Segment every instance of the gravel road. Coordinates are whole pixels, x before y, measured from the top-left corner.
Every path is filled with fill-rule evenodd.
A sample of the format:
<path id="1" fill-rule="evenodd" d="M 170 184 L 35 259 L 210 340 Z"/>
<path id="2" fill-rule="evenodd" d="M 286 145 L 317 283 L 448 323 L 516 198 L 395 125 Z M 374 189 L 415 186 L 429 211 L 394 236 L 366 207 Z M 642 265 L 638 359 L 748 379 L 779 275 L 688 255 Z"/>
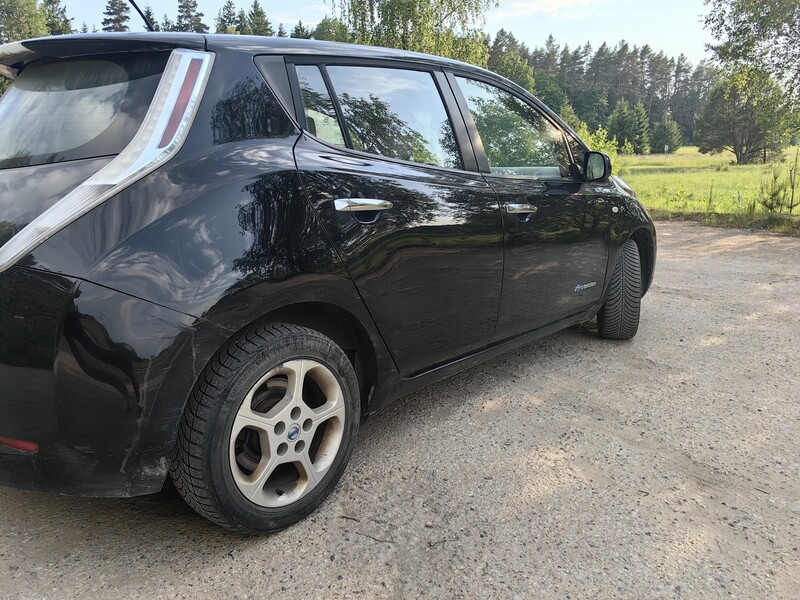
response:
<path id="1" fill-rule="evenodd" d="M 292 529 L 258 539 L 230 534 L 197 517 L 177 499 L 93 500 L 58 497 L 0 488 L 0 598 L 222 598 L 510 598 L 800 598 L 800 239 L 661 222 L 656 283 L 644 301 L 640 335 L 631 343 L 602 342 L 591 330 L 575 328 L 523 348 L 412 395 L 372 418 L 363 428 L 353 460 L 337 490 L 318 512 Z"/>

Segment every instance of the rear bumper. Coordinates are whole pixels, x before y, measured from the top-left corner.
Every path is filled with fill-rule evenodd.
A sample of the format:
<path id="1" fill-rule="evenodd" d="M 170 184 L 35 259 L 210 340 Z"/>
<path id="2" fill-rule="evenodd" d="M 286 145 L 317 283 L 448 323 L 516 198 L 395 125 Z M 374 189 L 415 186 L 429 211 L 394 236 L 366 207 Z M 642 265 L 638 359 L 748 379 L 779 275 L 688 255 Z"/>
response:
<path id="1" fill-rule="evenodd" d="M 192 369 L 172 369 L 187 354 L 191 355 L 194 318 L 90 283 L 32 269 L 16 267 L 0 274 L 0 439 L 0 476 L 0 485 L 67 494 L 95 496 L 130 496 L 156 492 L 163 484 L 186 397 L 193 384 Z M 39 447 L 36 452 L 12 448 L 8 439 L 28 442 L 23 448 Z"/>

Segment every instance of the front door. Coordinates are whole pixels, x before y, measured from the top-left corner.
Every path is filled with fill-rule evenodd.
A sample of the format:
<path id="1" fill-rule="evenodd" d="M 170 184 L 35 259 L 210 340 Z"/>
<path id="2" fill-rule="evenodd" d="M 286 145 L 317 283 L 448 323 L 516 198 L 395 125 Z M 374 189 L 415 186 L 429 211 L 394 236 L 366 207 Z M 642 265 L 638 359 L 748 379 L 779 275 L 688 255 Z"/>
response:
<path id="1" fill-rule="evenodd" d="M 496 195 L 479 173 L 466 171 L 461 147 L 444 102 L 454 102 L 442 73 L 365 65 L 330 64 L 294 66 L 307 131 L 296 144 L 295 157 L 305 189 L 395 360 L 401 375 L 410 376 L 487 346 L 493 337 L 499 308 L 503 267 L 503 226 Z M 463 121 L 454 125 L 463 129 Z"/>
<path id="2" fill-rule="evenodd" d="M 505 275 L 496 338 L 503 339 L 524 333 L 585 311 L 601 299 L 607 269 L 609 224 L 607 200 L 600 185 L 584 183 L 573 162 L 562 132 L 546 115 L 523 97 L 485 81 L 458 76 L 451 79 L 462 95 L 461 101 L 467 106 L 477 132 L 476 146 L 483 148 L 485 178 L 498 195 L 505 229 Z"/>

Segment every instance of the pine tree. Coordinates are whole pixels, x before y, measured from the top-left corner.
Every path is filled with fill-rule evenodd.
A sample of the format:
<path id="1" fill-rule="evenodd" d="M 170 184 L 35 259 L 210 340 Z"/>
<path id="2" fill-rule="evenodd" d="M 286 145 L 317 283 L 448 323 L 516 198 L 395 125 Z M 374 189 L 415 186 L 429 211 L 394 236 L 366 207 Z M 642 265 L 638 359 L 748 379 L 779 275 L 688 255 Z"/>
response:
<path id="1" fill-rule="evenodd" d="M 80 30 L 79 31 L 80 33 L 85 34 L 89 32 L 89 29 L 87 23 L 84 21 L 81 26 Z"/>
<path id="2" fill-rule="evenodd" d="M 631 141 L 634 146 L 635 153 L 642 155 L 649 154 L 651 150 L 650 145 L 650 124 L 646 109 L 641 101 L 635 105 L 633 110 L 636 121 L 636 139 Z"/>
<path id="3" fill-rule="evenodd" d="M 658 153 L 664 152 L 669 153 L 673 153 L 683 145 L 679 126 L 669 113 L 665 113 L 664 117 L 660 122 L 655 124 L 652 139 L 653 152 Z"/>
<path id="4" fill-rule="evenodd" d="M 582 123 L 570 102 L 567 102 L 561 109 L 559 114 L 566 124 L 570 126 L 576 132 L 582 127 Z"/>
<path id="5" fill-rule="evenodd" d="M 253 33 L 248 16 L 244 9 L 240 9 L 237 15 L 236 20 L 236 28 L 239 33 L 243 35 L 250 35 Z"/>
<path id="6" fill-rule="evenodd" d="M 215 22 L 217 33 L 237 33 L 236 24 L 236 7 L 233 0 L 227 0 L 220 10 Z"/>
<path id="7" fill-rule="evenodd" d="M 288 37 L 288 36 L 287 32 L 282 23 L 280 23 L 276 34 L 278 38 L 279 37 L 284 37 L 282 38 Z"/>
<path id="8" fill-rule="evenodd" d="M 293 29 L 291 35 L 292 38 L 306 39 L 310 39 L 312 35 L 313 30 L 306 28 L 302 22 L 303 21 L 298 21 L 298 22 Z"/>
<path id="9" fill-rule="evenodd" d="M 176 31 L 176 27 L 174 22 L 170 19 L 166 13 L 165 13 L 162 21 L 160 26 L 160 30 L 165 32 Z"/>
<path id="10" fill-rule="evenodd" d="M 633 145 L 637 137 L 638 131 L 638 123 L 635 114 L 628 101 L 622 98 L 618 102 L 608 121 L 608 132 L 611 137 L 615 137 L 621 150 L 627 144 Z"/>
<path id="11" fill-rule="evenodd" d="M 152 25 L 154 31 L 160 31 L 161 29 L 159 24 L 157 20 L 151 7 L 149 5 L 144 8 L 143 13 L 145 17 Z M 144 29 L 147 29 L 146 24 Z"/>
<path id="12" fill-rule="evenodd" d="M 198 11 L 197 0 L 179 0 L 178 5 L 178 13 L 176 21 L 176 28 L 178 31 L 203 33 L 208 32 L 208 27 L 202 20 L 204 14 Z"/>
<path id="13" fill-rule="evenodd" d="M 522 60 L 518 54 L 506 53 L 498 58 L 495 62 L 494 69 L 496 73 L 514 82 L 531 93 L 535 93 L 535 80 L 533 70 L 527 62 Z"/>
<path id="14" fill-rule="evenodd" d="M 275 32 L 266 14 L 259 1 L 260 0 L 253 0 L 253 3 L 248 14 L 248 19 L 252 35 L 269 36 L 273 36 Z"/>
<path id="15" fill-rule="evenodd" d="M 129 14 L 129 6 L 125 0 L 108 0 L 104 13 L 105 17 L 102 22 L 102 30 L 106 32 L 123 32 L 130 31 L 127 24 L 130 19 Z"/>
<path id="16" fill-rule="evenodd" d="M 48 32 L 44 11 L 36 4 L 36 0 L 1 0 L 0 5 L 0 42 L 5 43 L 35 37 L 45 36 Z M 7 81 L 4 77 L 0 76 L 0 87 Z"/>
<path id="17" fill-rule="evenodd" d="M 41 7 L 44 11 L 46 20 L 46 24 L 50 35 L 56 35 L 72 33 L 72 19 L 67 16 L 65 6 L 61 5 L 61 0 L 43 0 Z"/>

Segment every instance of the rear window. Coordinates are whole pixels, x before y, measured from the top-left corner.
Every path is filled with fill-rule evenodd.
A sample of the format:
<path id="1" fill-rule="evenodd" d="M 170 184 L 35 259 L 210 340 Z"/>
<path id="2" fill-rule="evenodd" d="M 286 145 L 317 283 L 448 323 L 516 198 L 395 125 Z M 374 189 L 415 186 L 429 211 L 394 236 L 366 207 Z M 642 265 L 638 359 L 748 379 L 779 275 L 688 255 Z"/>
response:
<path id="1" fill-rule="evenodd" d="M 138 54 L 121 57 L 95 57 L 77 60 L 36 63 L 25 69 L 0 100 L 0 121 L 3 125 L 3 133 L 0 137 L 0 169 L 51 163 L 119 154 L 130 142 L 142 122 L 151 102 L 168 58 L 168 53 Z"/>

